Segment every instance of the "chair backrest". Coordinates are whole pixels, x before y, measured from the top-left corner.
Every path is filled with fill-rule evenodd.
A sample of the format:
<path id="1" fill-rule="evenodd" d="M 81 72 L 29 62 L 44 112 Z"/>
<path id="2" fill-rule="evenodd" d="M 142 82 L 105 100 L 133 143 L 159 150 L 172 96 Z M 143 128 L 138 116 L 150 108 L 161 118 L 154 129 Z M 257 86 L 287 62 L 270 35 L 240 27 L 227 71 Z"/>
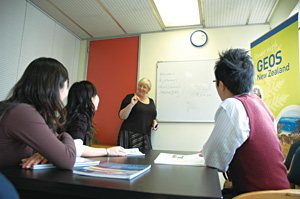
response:
<path id="1" fill-rule="evenodd" d="M 282 190 L 277 190 L 259 191 L 251 192 L 239 195 L 233 198 L 236 199 L 297 199 L 295 198 L 299 199 L 300 197 L 300 190 L 294 189 L 286 189 Z"/>

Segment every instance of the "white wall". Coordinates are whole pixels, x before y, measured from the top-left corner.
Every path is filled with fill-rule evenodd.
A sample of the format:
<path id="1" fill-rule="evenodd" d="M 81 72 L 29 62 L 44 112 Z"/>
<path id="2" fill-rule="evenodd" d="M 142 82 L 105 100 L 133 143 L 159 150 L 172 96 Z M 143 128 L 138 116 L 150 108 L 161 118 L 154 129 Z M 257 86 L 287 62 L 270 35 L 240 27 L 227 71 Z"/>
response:
<path id="1" fill-rule="evenodd" d="M 67 69 L 69 73 L 70 84 L 77 80 L 78 65 L 80 45 L 80 40 L 62 27 L 57 23 L 25 0 L 0 0 L 0 22 L 1 26 L 0 33 L 0 101 L 5 99 L 9 91 L 22 75 L 24 71 L 30 62 L 39 57 L 51 57 L 56 59 L 62 63 Z"/>
<path id="2" fill-rule="evenodd" d="M 299 1 L 291 13 L 288 18 L 292 17 L 294 14 L 295 16 L 295 14 L 300 12 L 300 1 Z M 298 27 L 300 27 L 300 23 L 298 22 Z M 299 22 L 299 14 L 298 16 L 298 20 Z"/>
<path id="3" fill-rule="evenodd" d="M 139 61 L 139 69 L 138 74 L 139 78 L 148 77 L 153 83 L 151 91 L 149 93 L 149 97 L 155 100 L 156 96 L 156 65 L 157 61 L 168 61 L 210 59 L 218 58 L 218 52 L 231 48 L 242 48 L 250 50 L 250 43 L 269 31 L 269 25 L 258 25 L 256 26 L 221 28 L 202 29 L 208 34 L 208 41 L 205 46 L 198 48 L 193 46 L 190 42 L 190 36 L 195 29 L 146 34 L 141 34 Z M 160 128 L 157 132 L 152 131 L 152 143 L 154 149 L 169 150 L 192 151 L 200 151 L 208 138 L 213 128 L 214 123 L 160 123 Z"/>
<path id="4" fill-rule="evenodd" d="M 276 8 L 273 13 L 269 22 L 271 30 L 272 29 L 273 29 L 277 26 L 283 22 L 287 19 L 288 19 L 291 12 L 295 7 L 298 4 L 299 0 L 279 0 L 277 6 L 276 4 Z"/>

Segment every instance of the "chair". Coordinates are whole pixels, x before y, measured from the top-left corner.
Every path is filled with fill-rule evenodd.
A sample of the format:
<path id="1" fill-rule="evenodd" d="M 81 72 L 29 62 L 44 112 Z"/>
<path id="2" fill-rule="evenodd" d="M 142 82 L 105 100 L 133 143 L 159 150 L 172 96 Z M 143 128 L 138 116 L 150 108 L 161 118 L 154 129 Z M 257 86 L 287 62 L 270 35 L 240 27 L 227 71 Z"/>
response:
<path id="1" fill-rule="evenodd" d="M 277 190 L 259 191 L 251 192 L 242 194 L 235 197 L 233 198 L 236 199 L 297 199 L 295 198 L 299 199 L 300 197 L 300 190 L 294 189 L 286 189 L 282 190 Z"/>
<path id="2" fill-rule="evenodd" d="M 223 189 L 228 188 L 230 188 L 232 185 L 232 181 L 229 180 L 229 177 L 228 177 L 226 172 L 223 172 L 223 176 L 225 179 L 224 186 L 223 184 Z"/>
<path id="3" fill-rule="evenodd" d="M 18 199 L 20 198 L 18 193 L 16 189 L 12 183 L 1 173 L 0 174 L 0 198 L 3 199 Z"/>

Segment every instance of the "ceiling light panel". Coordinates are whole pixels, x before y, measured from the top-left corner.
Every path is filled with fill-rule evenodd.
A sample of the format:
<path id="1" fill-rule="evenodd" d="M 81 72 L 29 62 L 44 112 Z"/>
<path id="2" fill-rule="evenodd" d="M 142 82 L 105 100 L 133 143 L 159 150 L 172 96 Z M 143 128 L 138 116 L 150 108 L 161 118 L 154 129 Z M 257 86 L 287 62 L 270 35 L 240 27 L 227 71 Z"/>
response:
<path id="1" fill-rule="evenodd" d="M 104 6 L 111 14 L 115 19 L 124 29 L 128 33 L 138 33 L 147 32 L 160 31 L 162 30 L 148 0 L 100 0 Z"/>
<path id="2" fill-rule="evenodd" d="M 257 24 L 266 23 L 271 12 L 276 3 L 276 0 L 256 0 L 254 3 L 252 11 L 250 16 L 249 23 L 250 24 Z"/>
<path id="3" fill-rule="evenodd" d="M 252 0 L 204 0 L 203 5 L 204 9 L 205 25 L 207 27 L 217 27 L 228 26 L 245 25 L 251 8 Z"/>
<path id="4" fill-rule="evenodd" d="M 154 2 L 164 23 L 165 27 L 183 26 L 200 25 L 200 18 L 199 11 L 198 0 L 154 0 Z"/>

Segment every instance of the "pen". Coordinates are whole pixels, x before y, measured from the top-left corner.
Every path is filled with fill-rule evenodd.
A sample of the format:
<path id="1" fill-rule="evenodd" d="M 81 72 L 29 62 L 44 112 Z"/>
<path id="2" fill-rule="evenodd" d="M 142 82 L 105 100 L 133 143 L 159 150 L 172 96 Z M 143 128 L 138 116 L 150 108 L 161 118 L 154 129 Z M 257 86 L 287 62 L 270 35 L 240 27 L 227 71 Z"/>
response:
<path id="1" fill-rule="evenodd" d="M 157 128 L 158 127 L 158 123 L 157 123 L 154 128 Z"/>

